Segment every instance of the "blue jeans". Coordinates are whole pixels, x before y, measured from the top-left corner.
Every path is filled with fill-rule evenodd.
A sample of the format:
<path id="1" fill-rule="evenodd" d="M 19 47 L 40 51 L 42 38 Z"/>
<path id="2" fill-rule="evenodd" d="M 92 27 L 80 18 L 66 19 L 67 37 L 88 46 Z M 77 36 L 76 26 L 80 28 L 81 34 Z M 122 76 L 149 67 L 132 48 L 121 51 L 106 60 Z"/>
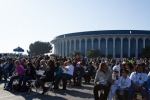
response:
<path id="1" fill-rule="evenodd" d="M 135 88 L 132 86 L 130 86 L 128 95 L 128 99 L 126 100 L 133 100 L 133 97 L 136 92 Z M 139 92 L 140 94 L 141 92 L 142 98 L 146 98 L 147 96 L 147 92 L 146 88 L 142 87 Z"/>
<path id="2" fill-rule="evenodd" d="M 32 76 L 21 76 L 19 79 L 19 89 L 21 89 L 21 91 L 25 91 L 26 82 L 29 80 L 34 79 L 34 77 Z M 23 82 L 23 84 L 21 83 Z M 22 87 L 21 85 L 22 84 Z"/>
<path id="3" fill-rule="evenodd" d="M 6 75 L 12 71 L 6 70 L 4 70 L 4 79 L 7 80 L 7 78 L 8 76 Z"/>
<path id="4" fill-rule="evenodd" d="M 12 88 L 12 84 L 15 78 L 16 79 L 20 79 L 18 78 L 22 75 L 16 75 L 18 76 L 13 76 L 11 77 L 9 82 L 8 85 L 9 88 Z"/>

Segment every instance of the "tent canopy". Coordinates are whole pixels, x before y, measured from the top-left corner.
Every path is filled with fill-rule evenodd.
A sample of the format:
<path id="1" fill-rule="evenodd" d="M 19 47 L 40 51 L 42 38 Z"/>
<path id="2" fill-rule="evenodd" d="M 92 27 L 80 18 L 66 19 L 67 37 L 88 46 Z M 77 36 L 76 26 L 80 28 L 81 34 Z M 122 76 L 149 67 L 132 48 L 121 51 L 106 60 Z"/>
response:
<path id="1" fill-rule="evenodd" d="M 12 50 L 15 52 L 24 52 L 24 48 L 23 50 L 22 48 L 18 46 L 18 47 Z"/>

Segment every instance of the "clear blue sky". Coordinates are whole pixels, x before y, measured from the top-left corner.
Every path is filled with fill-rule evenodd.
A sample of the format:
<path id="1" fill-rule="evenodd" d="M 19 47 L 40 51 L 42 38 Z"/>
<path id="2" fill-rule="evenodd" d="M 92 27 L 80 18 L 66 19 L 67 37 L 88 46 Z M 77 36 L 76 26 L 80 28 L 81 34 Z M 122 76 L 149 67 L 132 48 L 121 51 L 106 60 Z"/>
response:
<path id="1" fill-rule="evenodd" d="M 141 30 L 150 30 L 150 0 L 0 0 L 0 52 L 13 52 L 13 48 L 19 46 L 25 49 L 25 51 L 29 49 L 29 44 L 34 42 L 38 40 L 47 42 L 52 40 L 56 36 L 67 33 L 77 32 L 82 31 L 105 30 L 119 30 L 123 29 Z"/>

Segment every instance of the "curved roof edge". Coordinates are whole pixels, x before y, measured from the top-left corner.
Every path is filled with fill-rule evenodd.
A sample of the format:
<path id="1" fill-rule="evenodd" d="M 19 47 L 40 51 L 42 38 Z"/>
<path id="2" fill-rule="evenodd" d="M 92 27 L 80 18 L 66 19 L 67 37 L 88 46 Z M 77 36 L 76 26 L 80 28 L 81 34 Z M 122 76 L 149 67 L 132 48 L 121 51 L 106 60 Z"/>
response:
<path id="1" fill-rule="evenodd" d="M 98 31 L 91 31 L 77 32 L 71 33 L 60 35 L 55 37 L 54 39 L 58 39 L 63 38 L 76 36 L 91 35 L 95 35 L 110 34 L 145 34 L 150 35 L 150 31 L 148 30 L 98 30 L 100 31 L 96 30 Z"/>

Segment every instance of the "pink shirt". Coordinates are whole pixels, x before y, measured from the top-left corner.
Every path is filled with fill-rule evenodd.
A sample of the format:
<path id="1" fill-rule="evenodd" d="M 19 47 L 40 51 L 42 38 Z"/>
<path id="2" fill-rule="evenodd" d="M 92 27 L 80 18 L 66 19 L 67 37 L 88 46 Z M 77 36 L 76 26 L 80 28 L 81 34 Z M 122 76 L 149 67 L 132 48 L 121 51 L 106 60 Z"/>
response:
<path id="1" fill-rule="evenodd" d="M 17 70 L 18 75 L 23 75 L 25 71 L 24 70 L 23 66 L 20 65 L 16 67 L 16 72 Z"/>

